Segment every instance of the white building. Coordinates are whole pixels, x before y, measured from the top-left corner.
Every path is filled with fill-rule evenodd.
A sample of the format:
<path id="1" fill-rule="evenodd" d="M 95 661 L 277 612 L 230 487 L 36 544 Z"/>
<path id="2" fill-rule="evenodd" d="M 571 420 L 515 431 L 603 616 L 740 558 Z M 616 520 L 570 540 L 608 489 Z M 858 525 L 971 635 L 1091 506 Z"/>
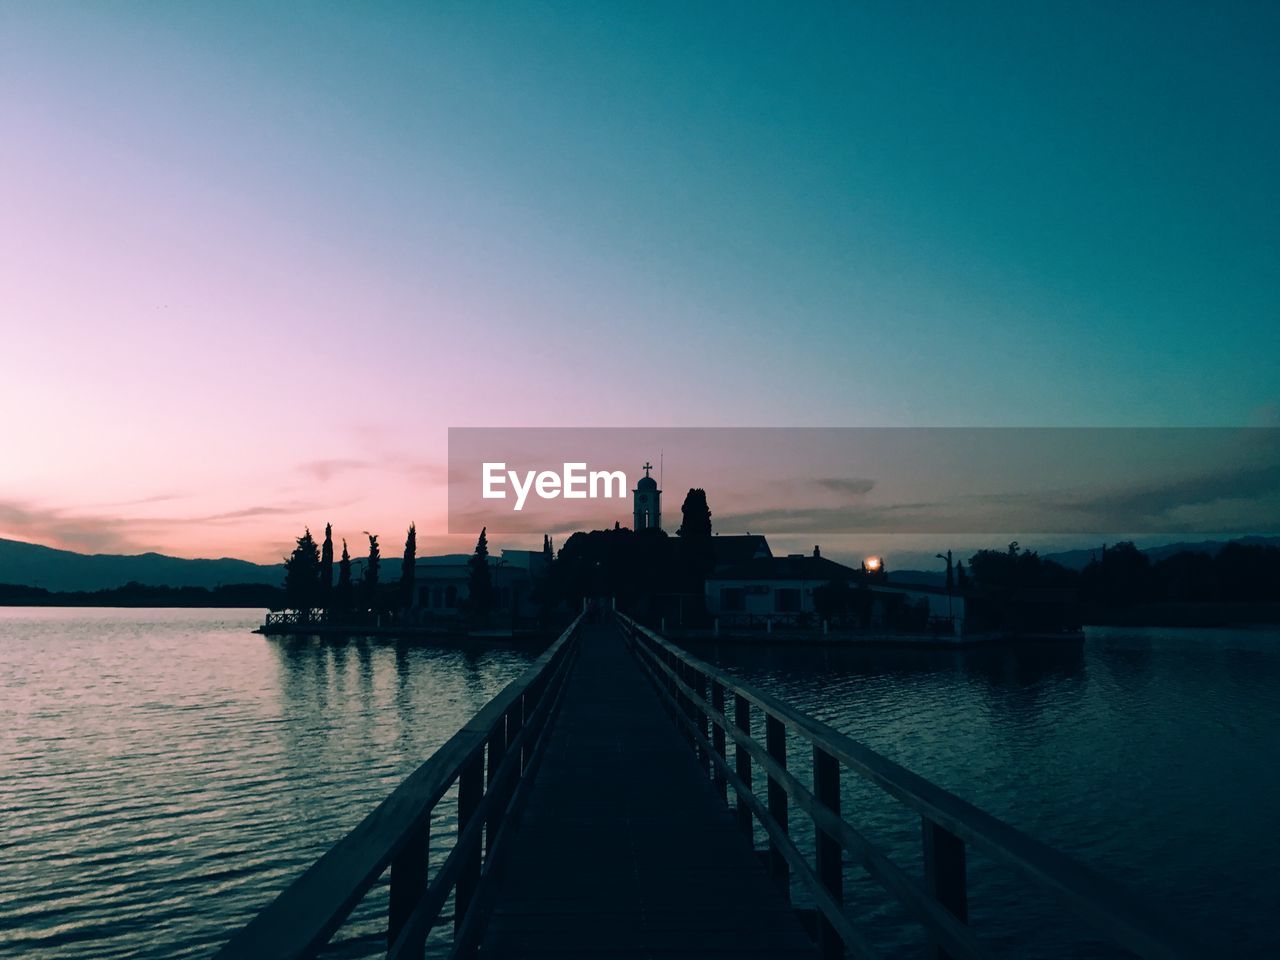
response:
<path id="1" fill-rule="evenodd" d="M 792 623 L 818 614 L 814 591 L 835 581 L 844 581 L 854 590 L 866 589 L 870 595 L 863 594 L 862 623 L 865 627 L 917 630 L 946 629 L 951 622 L 957 635 L 963 630 L 965 599 L 958 595 L 949 596 L 945 589 L 923 585 L 864 582 L 864 572 L 822 557 L 817 547 L 811 556 L 799 554 L 782 557 L 761 554 L 742 561 L 717 566 L 705 582 L 705 599 L 708 612 L 726 624 Z M 860 615 L 850 611 L 850 619 Z"/>
<path id="2" fill-rule="evenodd" d="M 707 612 L 715 616 L 789 616 L 815 613 L 813 590 L 835 580 L 850 580 L 858 576 L 858 571 L 820 556 L 816 548 L 813 556 L 799 554 L 782 557 L 756 556 L 746 561 L 717 567 L 705 582 Z"/>

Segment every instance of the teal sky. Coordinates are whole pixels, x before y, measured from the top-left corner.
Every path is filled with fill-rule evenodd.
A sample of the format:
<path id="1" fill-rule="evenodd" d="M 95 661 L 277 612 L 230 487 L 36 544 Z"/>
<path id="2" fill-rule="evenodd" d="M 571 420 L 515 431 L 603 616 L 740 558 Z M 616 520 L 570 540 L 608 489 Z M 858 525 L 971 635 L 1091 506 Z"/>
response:
<path id="1" fill-rule="evenodd" d="M 1280 7 L 1268 4 L 776 4 L 48 4 L 8 4 L 0 13 L 0 198 L 0 309 L 11 370 L 0 390 L 5 409 L 23 411 L 0 488 L 0 536 L 182 552 L 272 556 L 302 522 L 444 530 L 442 469 L 447 426 L 766 425 L 1273 425 L 1280 393 Z"/>

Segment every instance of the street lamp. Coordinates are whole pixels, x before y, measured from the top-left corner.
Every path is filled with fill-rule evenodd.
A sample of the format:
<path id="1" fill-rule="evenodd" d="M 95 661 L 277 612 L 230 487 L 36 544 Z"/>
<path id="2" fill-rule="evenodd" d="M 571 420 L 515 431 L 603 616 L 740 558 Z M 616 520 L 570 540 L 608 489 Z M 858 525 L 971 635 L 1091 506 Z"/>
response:
<path id="1" fill-rule="evenodd" d="M 952 603 L 953 573 L 952 572 L 952 554 L 950 550 L 946 555 L 940 553 L 935 555 L 946 562 L 946 584 L 948 600 L 948 618 L 953 620 Z"/>

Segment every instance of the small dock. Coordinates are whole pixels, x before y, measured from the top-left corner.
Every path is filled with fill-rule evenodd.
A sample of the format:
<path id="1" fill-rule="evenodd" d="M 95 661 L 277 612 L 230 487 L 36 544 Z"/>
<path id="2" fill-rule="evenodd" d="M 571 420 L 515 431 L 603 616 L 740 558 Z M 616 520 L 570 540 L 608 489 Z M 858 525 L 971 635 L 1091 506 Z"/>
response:
<path id="1" fill-rule="evenodd" d="M 636 666 L 617 626 L 610 624 L 584 627 L 577 664 L 548 737 L 546 753 L 495 889 L 495 902 L 480 949 L 481 956 L 502 958 L 605 957 L 693 958 L 715 956 L 813 958 L 818 955 L 799 920 L 744 839 L 733 818 Z"/>

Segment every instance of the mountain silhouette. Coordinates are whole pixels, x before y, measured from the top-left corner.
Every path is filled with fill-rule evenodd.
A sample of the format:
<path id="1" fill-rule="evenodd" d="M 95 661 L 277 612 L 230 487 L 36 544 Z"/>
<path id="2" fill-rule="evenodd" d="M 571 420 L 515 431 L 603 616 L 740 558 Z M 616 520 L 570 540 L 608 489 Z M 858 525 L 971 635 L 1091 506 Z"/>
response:
<path id="1" fill-rule="evenodd" d="M 0 538 L 0 583 L 41 587 L 54 591 L 96 590 L 114 588 L 132 582 L 155 586 L 212 588 L 220 584 L 265 584 L 279 586 L 283 579 L 283 564 L 263 565 L 233 558 L 191 559 L 173 557 L 151 552 L 137 555 L 82 554 L 31 543 Z"/>
<path id="2" fill-rule="evenodd" d="M 1139 546 L 1139 550 L 1155 563 L 1184 551 L 1203 553 L 1214 556 L 1229 542 L 1242 544 L 1280 547 L 1280 537 L 1250 535 L 1226 540 L 1187 541 L 1148 547 Z M 1100 541 L 1097 546 L 1093 547 L 1045 553 L 1041 554 L 1042 558 L 1074 571 L 1080 571 L 1103 552 Z M 928 570 L 904 568 L 892 570 L 891 580 L 898 583 L 940 586 L 945 583 L 945 574 L 938 570 Z M 960 559 L 966 562 L 970 552 L 960 551 Z M 1116 537 L 1109 540 L 1112 544 L 1124 538 Z M 1001 545 L 992 544 L 992 549 L 1002 549 Z"/>
<path id="3" fill-rule="evenodd" d="M 1138 544 L 1139 550 L 1147 556 L 1151 562 L 1155 563 L 1184 551 L 1208 554 L 1213 557 L 1229 542 L 1249 545 L 1272 546 L 1280 546 L 1280 537 L 1250 535 L 1228 540 L 1209 540 L 1193 542 L 1180 542 L 1163 545 L 1144 547 Z M 1101 543 L 1096 547 L 1043 554 L 1043 558 L 1057 563 L 1071 570 L 1081 570 L 1094 558 L 1101 555 L 1102 547 Z M 1112 544 L 1123 538 L 1113 538 Z"/>

